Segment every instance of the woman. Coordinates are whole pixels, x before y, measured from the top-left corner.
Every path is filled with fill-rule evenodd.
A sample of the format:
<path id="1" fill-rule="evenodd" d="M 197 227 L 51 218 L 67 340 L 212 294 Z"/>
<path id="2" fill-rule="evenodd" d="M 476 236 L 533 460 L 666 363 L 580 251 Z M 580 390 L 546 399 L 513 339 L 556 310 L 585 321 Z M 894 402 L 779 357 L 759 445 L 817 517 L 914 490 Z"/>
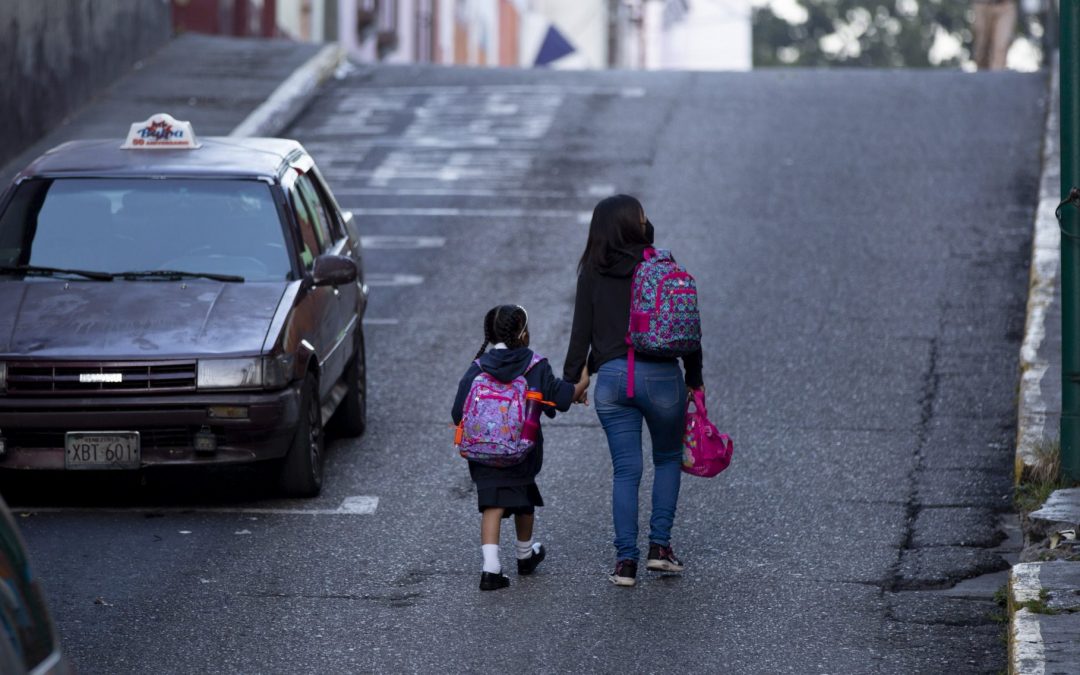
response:
<path id="1" fill-rule="evenodd" d="M 654 571 L 681 572 L 684 568 L 671 548 L 670 537 L 676 509 L 681 475 L 682 440 L 688 387 L 703 389 L 701 349 L 683 358 L 685 378 L 675 358 L 659 358 L 636 353 L 634 397 L 627 397 L 628 364 L 626 338 L 629 323 L 631 284 L 634 270 L 653 240 L 653 230 L 638 199 L 625 195 L 618 195 L 601 200 L 594 209 L 586 247 L 579 263 L 573 327 L 564 367 L 564 380 L 574 382 L 595 372 L 597 379 L 595 395 L 597 413 L 606 434 L 613 465 L 612 507 L 617 555 L 614 573 L 608 578 L 618 586 L 633 586 L 636 582 L 638 547 L 638 490 L 642 473 L 642 419 L 648 426 L 652 438 L 654 473 L 647 568 Z M 577 400 L 584 403 L 587 395 L 582 393 Z"/>

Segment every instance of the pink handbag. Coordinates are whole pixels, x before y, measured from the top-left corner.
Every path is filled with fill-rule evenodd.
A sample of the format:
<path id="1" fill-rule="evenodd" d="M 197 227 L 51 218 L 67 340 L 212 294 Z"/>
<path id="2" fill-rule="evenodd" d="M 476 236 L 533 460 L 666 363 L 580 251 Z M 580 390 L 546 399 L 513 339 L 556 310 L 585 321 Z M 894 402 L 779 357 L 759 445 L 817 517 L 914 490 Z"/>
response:
<path id="1" fill-rule="evenodd" d="M 685 426 L 682 471 L 694 475 L 704 477 L 714 477 L 729 466 L 733 451 L 733 443 L 729 436 L 721 433 L 708 419 L 704 392 L 699 390 L 693 390 L 691 399 L 688 399 Z"/>

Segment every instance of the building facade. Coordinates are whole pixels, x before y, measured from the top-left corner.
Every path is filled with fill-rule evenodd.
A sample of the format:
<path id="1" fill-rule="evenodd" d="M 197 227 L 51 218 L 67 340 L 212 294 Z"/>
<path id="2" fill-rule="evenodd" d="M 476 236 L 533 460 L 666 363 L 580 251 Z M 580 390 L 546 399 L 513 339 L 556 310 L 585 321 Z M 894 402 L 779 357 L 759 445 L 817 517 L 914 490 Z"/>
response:
<path id="1" fill-rule="evenodd" d="M 173 0 L 174 15 L 185 29 L 248 35 L 282 35 L 305 41 L 324 42 L 337 40 L 357 61 L 508 67 L 745 70 L 751 67 L 751 0 Z"/>

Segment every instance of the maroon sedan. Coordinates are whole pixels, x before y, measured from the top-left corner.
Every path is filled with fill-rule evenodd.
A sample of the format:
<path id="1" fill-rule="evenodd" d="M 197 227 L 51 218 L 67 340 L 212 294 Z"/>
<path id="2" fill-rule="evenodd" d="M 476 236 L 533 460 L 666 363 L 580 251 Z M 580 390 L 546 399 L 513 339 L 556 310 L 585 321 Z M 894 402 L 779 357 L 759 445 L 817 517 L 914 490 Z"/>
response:
<path id="1" fill-rule="evenodd" d="M 277 139 L 194 138 L 190 126 L 162 114 L 135 126 L 123 146 L 118 139 L 72 142 L 51 150 L 22 171 L 0 199 L 0 469 L 129 470 L 158 465 L 278 462 L 280 485 L 288 495 L 317 495 L 323 481 L 324 423 L 331 423 L 344 435 L 359 435 L 366 424 L 366 377 L 362 319 L 367 299 L 358 234 L 349 213 L 341 211 L 307 151 L 296 141 Z"/>

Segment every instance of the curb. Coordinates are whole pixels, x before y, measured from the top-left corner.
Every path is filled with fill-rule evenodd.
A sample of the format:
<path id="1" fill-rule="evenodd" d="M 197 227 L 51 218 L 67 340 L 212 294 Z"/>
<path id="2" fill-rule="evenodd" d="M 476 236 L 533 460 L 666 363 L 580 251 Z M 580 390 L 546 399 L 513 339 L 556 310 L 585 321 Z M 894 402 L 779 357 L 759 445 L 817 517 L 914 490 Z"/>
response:
<path id="1" fill-rule="evenodd" d="M 1038 462 L 1038 449 L 1042 441 L 1048 415 L 1061 413 L 1059 409 L 1049 410 L 1041 394 L 1042 379 L 1051 365 L 1040 349 L 1046 334 L 1047 312 L 1055 297 L 1060 264 L 1060 232 L 1054 212 L 1059 200 L 1060 165 L 1058 91 L 1059 75 L 1057 61 L 1053 60 L 1043 150 L 1043 168 L 1040 183 L 1039 202 L 1034 227 L 1027 311 L 1024 336 L 1020 356 L 1020 369 L 1021 375 L 1018 399 L 1018 418 L 1014 482 L 1017 486 Z"/>
<path id="2" fill-rule="evenodd" d="M 1017 608 L 1023 603 L 1040 600 L 1039 570 L 1041 565 L 1037 563 L 1019 563 L 1012 568 L 1009 579 L 1008 608 L 1011 617 L 1009 635 L 1009 673 L 1017 674 L 1042 672 L 1045 668 L 1045 654 L 1040 625 L 1038 618 L 1031 610 L 1025 607 Z"/>
<path id="3" fill-rule="evenodd" d="M 345 51 L 335 43 L 326 46 L 304 64 L 298 68 L 261 104 L 228 134 L 234 137 L 254 137 L 277 136 L 294 120 L 315 95 L 320 84 L 327 80 L 345 59 Z"/>
<path id="4" fill-rule="evenodd" d="M 1009 672 L 1018 674 L 1073 673 L 1080 671 L 1080 654 L 1075 653 L 1076 637 L 1080 630 L 1080 599 L 1076 593 L 1080 583 L 1080 562 L 1060 561 L 1022 563 L 1014 566 L 1010 577 L 1008 602 L 1012 618 L 1009 634 L 1010 648 Z"/>
<path id="5" fill-rule="evenodd" d="M 1021 347 L 1014 484 L 1019 485 L 1039 463 L 1048 421 L 1060 414 L 1060 402 L 1055 402 L 1053 409 L 1042 397 L 1042 381 L 1052 365 L 1044 347 L 1048 314 L 1057 294 L 1060 266 L 1060 232 L 1054 212 L 1060 198 L 1059 95 L 1059 59 L 1052 58 L 1044 136 L 1038 206 L 1034 224 L 1028 298 L 1023 342 Z M 1039 577 L 1044 563 L 1018 563 L 1010 570 L 1007 608 L 1009 619 L 1008 644 L 1008 672 L 1012 674 L 1045 673 L 1047 666 L 1047 644 L 1042 633 L 1043 617 L 1024 604 L 1041 600 L 1045 592 Z M 1059 666 L 1060 655 L 1055 651 L 1053 661 Z"/>

